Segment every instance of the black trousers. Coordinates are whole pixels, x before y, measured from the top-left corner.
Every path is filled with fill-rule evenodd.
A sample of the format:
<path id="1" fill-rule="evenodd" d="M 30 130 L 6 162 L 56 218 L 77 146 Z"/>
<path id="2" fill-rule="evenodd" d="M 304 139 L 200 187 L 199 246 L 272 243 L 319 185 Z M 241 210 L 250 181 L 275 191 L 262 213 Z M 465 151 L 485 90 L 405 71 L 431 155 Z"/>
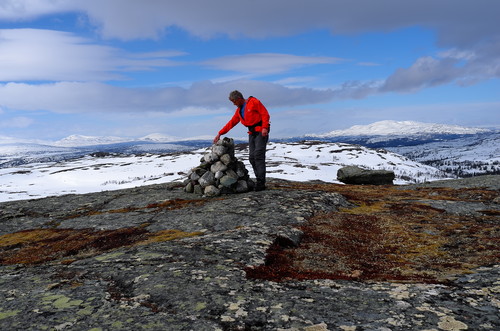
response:
<path id="1" fill-rule="evenodd" d="M 266 163 L 265 158 L 266 150 L 266 146 L 270 136 L 262 136 L 261 132 L 256 132 L 249 135 L 249 160 L 252 166 L 257 180 L 257 184 L 263 185 L 266 181 Z"/>

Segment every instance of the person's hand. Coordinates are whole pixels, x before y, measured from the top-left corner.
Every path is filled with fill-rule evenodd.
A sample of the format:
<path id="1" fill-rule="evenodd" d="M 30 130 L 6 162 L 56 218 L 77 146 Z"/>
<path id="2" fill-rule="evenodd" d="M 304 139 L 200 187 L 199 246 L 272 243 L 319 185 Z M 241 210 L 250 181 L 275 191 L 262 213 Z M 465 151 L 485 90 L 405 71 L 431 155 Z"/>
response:
<path id="1" fill-rule="evenodd" d="M 268 136 L 269 132 L 267 128 L 262 128 L 261 133 L 263 137 L 264 137 Z"/>
<path id="2" fill-rule="evenodd" d="M 214 138 L 213 143 L 216 144 L 220 139 L 220 134 L 216 134 L 218 135 Z"/>

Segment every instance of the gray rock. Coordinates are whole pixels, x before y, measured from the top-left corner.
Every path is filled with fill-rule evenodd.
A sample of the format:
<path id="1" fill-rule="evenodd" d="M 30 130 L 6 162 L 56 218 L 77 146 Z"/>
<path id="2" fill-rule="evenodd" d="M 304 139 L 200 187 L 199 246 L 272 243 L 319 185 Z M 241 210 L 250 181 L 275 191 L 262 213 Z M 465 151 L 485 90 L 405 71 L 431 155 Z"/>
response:
<path id="1" fill-rule="evenodd" d="M 217 161 L 219 158 L 215 153 L 211 152 L 207 153 L 206 153 L 203 158 L 205 162 L 209 163 L 210 164 Z"/>
<path id="2" fill-rule="evenodd" d="M 225 175 L 220 179 L 220 183 L 221 185 L 226 187 L 230 187 L 238 181 L 238 179 L 233 176 L 229 175 Z"/>
<path id="3" fill-rule="evenodd" d="M 199 184 L 200 184 L 202 188 L 204 188 L 215 183 L 215 175 L 211 172 L 207 171 L 199 180 Z"/>
<path id="4" fill-rule="evenodd" d="M 275 242 L 280 246 L 285 248 L 294 247 L 298 247 L 301 241 L 304 234 L 302 231 L 296 228 L 290 228 L 292 229 L 283 230 L 277 233 L 277 236 Z"/>
<path id="5" fill-rule="evenodd" d="M 237 184 L 235 189 L 236 193 L 244 193 L 249 191 L 249 187 L 247 181 L 243 180 L 238 180 Z"/>
<path id="6" fill-rule="evenodd" d="M 212 146 L 212 152 L 219 157 L 227 153 L 228 149 L 226 146 L 224 146 L 216 144 Z"/>
<path id="7" fill-rule="evenodd" d="M 226 175 L 235 178 L 233 179 L 237 179 L 239 178 L 238 174 L 234 171 L 230 169 L 229 169 L 226 171 Z"/>
<path id="8" fill-rule="evenodd" d="M 222 162 L 220 161 L 218 161 L 211 165 L 210 171 L 215 174 L 215 173 L 219 172 L 223 172 L 227 170 L 227 166 Z"/>
<path id="9" fill-rule="evenodd" d="M 36 265 L 0 263 L 0 324 L 3 330 L 173 330 L 391 330 L 496 330 L 500 328 L 498 303 L 500 264 L 475 268 L 472 273 L 462 274 L 444 284 L 317 279 L 274 282 L 247 278 L 246 268 L 265 264 L 267 251 L 273 243 L 291 247 L 301 244 L 299 227 L 315 215 L 352 207 L 340 194 L 310 189 L 291 190 L 277 186 L 270 190 L 211 199 L 185 193 L 177 182 L 121 190 L 0 203 L 0 235 L 18 234 L 22 231 L 41 231 L 81 230 L 82 235 L 89 231 L 141 229 L 149 234 L 193 234 L 186 237 L 120 246 L 104 251 L 89 247 L 80 252 Z M 3 246 L 2 250 L 13 253 L 24 245 Z M 484 203 L 484 210 L 498 210 L 498 206 Z M 180 202 L 183 208 L 167 208 L 170 203 Z M 483 180 L 482 185 L 498 185 L 498 175 L 494 183 Z M 276 183 L 269 179 L 268 185 Z"/>
<path id="10" fill-rule="evenodd" d="M 200 177 L 204 175 L 207 171 L 206 169 L 200 167 L 196 167 L 190 171 L 190 174 L 188 173 L 189 178 L 194 181 L 200 180 L 199 179 Z"/>
<path id="11" fill-rule="evenodd" d="M 220 157 L 221 163 L 222 161 L 225 165 L 229 165 L 232 161 L 232 157 L 228 154 L 224 154 Z"/>
<path id="12" fill-rule="evenodd" d="M 381 170 L 369 170 L 363 169 L 359 167 L 353 166 L 348 166 L 342 168 L 338 170 L 337 175 L 337 179 L 342 182 L 346 184 L 356 184 L 379 185 L 392 185 L 395 175 L 393 171 Z"/>
<path id="13" fill-rule="evenodd" d="M 243 178 L 247 176 L 248 176 L 248 171 L 245 166 L 243 162 L 239 161 L 236 164 L 236 172 L 239 178 Z"/>
<path id="14" fill-rule="evenodd" d="M 185 187 L 185 192 L 189 193 L 193 193 L 194 191 L 194 186 L 193 182 L 189 182 Z"/>
<path id="15" fill-rule="evenodd" d="M 202 195 L 203 193 L 203 187 L 202 189 L 201 185 L 197 184 L 199 185 L 195 185 L 193 189 L 193 193 L 198 195 Z"/>
<path id="16" fill-rule="evenodd" d="M 204 190 L 204 194 L 209 197 L 219 196 L 220 194 L 220 190 L 216 187 L 212 185 L 208 185 Z"/>

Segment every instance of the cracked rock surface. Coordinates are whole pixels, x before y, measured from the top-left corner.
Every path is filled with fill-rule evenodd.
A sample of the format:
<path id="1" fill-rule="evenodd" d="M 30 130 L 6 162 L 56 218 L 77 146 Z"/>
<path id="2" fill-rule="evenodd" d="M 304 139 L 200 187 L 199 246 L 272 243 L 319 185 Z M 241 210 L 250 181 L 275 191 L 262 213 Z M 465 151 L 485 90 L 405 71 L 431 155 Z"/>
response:
<path id="1" fill-rule="evenodd" d="M 296 229 L 312 217 L 355 207 L 342 194 L 303 187 L 293 190 L 271 180 L 266 191 L 205 198 L 186 193 L 175 183 L 140 187 L 132 189 L 1 203 L 0 209 L 0 328 L 4 330 L 315 330 L 500 330 L 500 262 L 477 267 L 470 273 L 459 275 L 447 284 L 386 281 L 364 281 L 333 279 L 286 280 L 279 282 L 246 278 L 246 268 L 267 264 L 266 251 L 276 241 L 292 246 L 300 245 L 301 232 Z M 471 201 L 470 210 L 463 204 L 456 210 L 448 206 L 445 212 L 468 214 L 484 208 L 484 203 Z M 498 210 L 498 200 L 487 206 L 489 211 Z M 447 203 L 436 200 L 435 205 Z"/>

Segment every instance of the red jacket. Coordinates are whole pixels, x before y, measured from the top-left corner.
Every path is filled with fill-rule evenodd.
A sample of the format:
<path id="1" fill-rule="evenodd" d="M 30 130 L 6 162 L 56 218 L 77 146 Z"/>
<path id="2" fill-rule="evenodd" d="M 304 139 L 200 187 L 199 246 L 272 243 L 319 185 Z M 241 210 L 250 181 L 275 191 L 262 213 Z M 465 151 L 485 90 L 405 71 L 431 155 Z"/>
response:
<path id="1" fill-rule="evenodd" d="M 259 132 L 262 131 L 262 128 L 267 128 L 269 131 L 270 123 L 270 116 L 267 110 L 263 104 L 258 99 L 253 97 L 249 97 L 246 101 L 243 119 L 241 116 L 239 106 L 236 110 L 235 113 L 231 119 L 219 132 L 220 135 L 224 135 L 240 122 L 245 126 L 250 127 L 262 122 L 262 124 L 255 127 L 255 131 Z M 251 133 L 249 130 L 249 134 Z"/>

